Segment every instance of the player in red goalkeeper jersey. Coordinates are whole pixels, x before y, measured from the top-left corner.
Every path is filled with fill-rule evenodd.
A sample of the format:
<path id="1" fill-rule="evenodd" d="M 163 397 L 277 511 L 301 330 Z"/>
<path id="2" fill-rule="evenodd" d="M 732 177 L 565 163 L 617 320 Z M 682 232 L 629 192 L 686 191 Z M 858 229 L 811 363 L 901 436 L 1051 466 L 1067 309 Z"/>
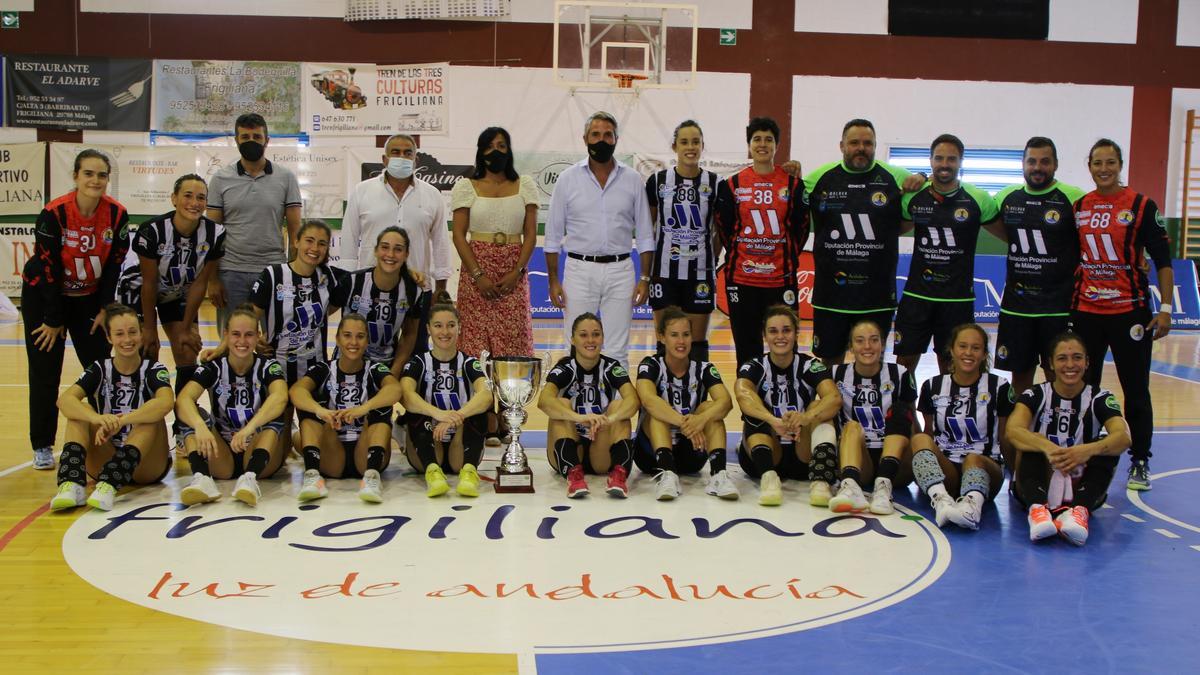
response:
<path id="1" fill-rule="evenodd" d="M 64 355 L 66 333 L 70 334 L 79 361 L 85 368 L 108 355 L 110 350 L 104 330 L 104 307 L 114 300 L 120 268 L 129 246 L 127 209 L 106 194 L 111 169 L 109 159 L 97 150 L 85 149 L 76 156 L 72 177 L 76 189 L 48 203 L 36 221 L 34 255 L 24 264 L 21 308 L 29 372 L 30 436 L 36 469 L 54 468 L 53 449 L 57 419 L 56 402 Z"/>
<path id="2" fill-rule="evenodd" d="M 1119 146 L 1110 139 L 1100 139 L 1090 150 L 1088 167 L 1097 188 L 1074 203 L 1081 259 L 1076 270 L 1071 312 L 1072 327 L 1086 340 L 1089 362 L 1087 383 L 1099 387 L 1105 354 L 1111 348 L 1124 397 L 1125 417 L 1131 429 L 1131 464 L 1127 485 L 1129 489 L 1144 490 L 1151 488 L 1148 467 L 1153 426 L 1153 414 L 1149 386 L 1152 344 L 1170 331 L 1174 282 L 1168 237 L 1155 202 L 1121 183 L 1122 155 Z M 1152 314 L 1150 285 L 1144 267 L 1147 252 L 1157 270 L 1158 287 L 1164 295 L 1157 313 Z"/>
<path id="3" fill-rule="evenodd" d="M 726 254 L 724 269 L 730 324 L 739 365 L 763 353 L 762 324 L 765 308 L 779 303 L 795 309 L 797 302 L 797 268 L 800 253 L 808 236 L 808 205 L 802 180 L 789 174 L 774 162 L 780 131 L 776 122 L 770 118 L 758 117 L 750 120 L 746 132 L 748 147 L 753 164 L 718 184 L 716 207 L 717 230 Z"/>

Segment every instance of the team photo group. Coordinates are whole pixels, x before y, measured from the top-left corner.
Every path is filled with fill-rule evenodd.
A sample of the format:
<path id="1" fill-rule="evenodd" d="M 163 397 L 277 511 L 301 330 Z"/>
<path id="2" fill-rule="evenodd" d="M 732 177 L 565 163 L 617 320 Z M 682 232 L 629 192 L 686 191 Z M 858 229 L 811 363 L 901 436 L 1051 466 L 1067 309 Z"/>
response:
<path id="1" fill-rule="evenodd" d="M 580 161 L 560 173 L 549 202 L 543 240 L 550 303 L 562 309 L 567 354 L 549 367 L 535 405 L 546 415 L 546 459 L 573 499 L 589 495 L 588 474 L 599 476 L 608 497 L 626 498 L 635 464 L 659 501 L 682 497 L 680 475 L 699 474 L 707 495 L 732 500 L 754 483 L 762 506 L 780 506 L 783 481 L 807 481 L 808 503 L 840 513 L 894 514 L 893 492 L 917 484 L 936 523 L 974 530 L 1004 483 L 1027 512 L 1030 538 L 1087 542 L 1089 514 L 1103 505 L 1123 453 L 1131 454 L 1126 487 L 1148 491 L 1153 419 L 1149 380 L 1152 344 L 1169 333 L 1171 305 L 1153 306 L 1149 274 L 1160 288 L 1173 288 L 1170 246 L 1156 203 L 1122 182 L 1123 156 L 1117 143 L 1100 137 L 1086 156 L 1061 159 L 1086 165 L 1095 184 L 1090 190 L 1056 180 L 1060 160 L 1052 138 L 1024 140 L 1023 182 L 991 194 L 961 180 L 965 144 L 949 132 L 929 142 L 929 176 L 877 161 L 875 128 L 867 119 L 851 119 L 830 145 L 831 162 L 814 169 L 775 159 L 782 137 L 776 121 L 756 116 L 744 130 L 750 165 L 726 177 L 703 167 L 704 134 L 697 121 L 681 121 L 668 140 L 676 164 L 647 177 L 615 158 L 620 120 L 598 111 L 584 121 Z M 507 130 L 489 126 L 478 137 L 474 168 L 448 195 L 416 176 L 417 139 L 394 135 L 383 145 L 383 171 L 350 189 L 338 241 L 326 222 L 303 218 L 297 177 L 263 155 L 271 137 L 263 117 L 247 113 L 233 123 L 240 158 L 206 181 L 196 173 L 176 177 L 169 211 L 134 228 L 124 207 L 107 194 L 112 162 L 101 151 L 84 150 L 74 159 L 73 190 L 51 201 L 37 218 L 35 252 L 24 267 L 21 306 L 29 373 L 30 438 L 36 469 L 58 470 L 51 509 L 111 508 L 123 487 L 161 482 L 177 458 L 188 463 L 179 499 L 192 507 L 222 498 L 221 480 L 233 481 L 232 498 L 251 506 L 293 453 L 304 465 L 298 500 L 325 498 L 328 479 L 356 479 L 362 502 L 381 503 L 394 437 L 432 499 L 451 491 L 474 498 L 485 488 L 478 469 L 486 448 L 509 442 L 481 356 L 535 356 L 528 267 L 539 243 L 537 186 L 514 169 L 514 146 Z M 983 229 L 1007 244 L 1006 280 L 995 339 L 974 320 L 976 246 Z M 710 326 L 721 295 L 738 368 L 730 386 L 710 358 Z M 657 349 L 635 365 L 628 362 L 634 307 L 650 304 Z M 801 352 L 799 272 L 806 250 L 813 258 L 811 353 Z M 199 317 L 206 301 L 216 307 L 219 344 L 204 348 Z M 59 390 L 68 335 L 84 371 L 74 384 Z M 897 298 L 901 236 L 913 233 L 908 278 Z M 932 346 L 939 373 L 918 383 L 917 364 Z M 160 362 L 160 328 L 168 339 L 174 373 Z M 1111 351 L 1118 382 L 1102 382 L 1103 363 Z M 740 441 L 725 425 L 735 405 L 741 416 Z"/>

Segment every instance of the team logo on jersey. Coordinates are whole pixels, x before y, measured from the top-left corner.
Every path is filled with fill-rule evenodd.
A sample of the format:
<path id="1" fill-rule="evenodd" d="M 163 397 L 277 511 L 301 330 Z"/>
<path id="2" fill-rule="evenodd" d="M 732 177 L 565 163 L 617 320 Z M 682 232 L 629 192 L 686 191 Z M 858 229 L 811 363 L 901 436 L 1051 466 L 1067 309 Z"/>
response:
<path id="1" fill-rule="evenodd" d="M 387 375 L 391 374 L 390 368 L 386 364 L 382 363 L 375 363 L 372 368 L 378 373 L 383 375 Z"/>
<path id="2" fill-rule="evenodd" d="M 211 247 L 208 242 L 202 242 L 197 245 L 196 251 L 197 255 L 204 256 L 209 251 Z"/>
<path id="3" fill-rule="evenodd" d="M 871 196 L 871 201 L 873 205 L 881 207 L 886 205 L 888 203 L 888 199 L 886 194 L 880 191 L 876 191 Z"/>
<path id="4" fill-rule="evenodd" d="M 965 222 L 969 216 L 969 211 L 965 208 L 959 208 L 954 211 L 953 217 L 956 222 Z"/>
<path id="5" fill-rule="evenodd" d="M 105 243 L 111 244 L 113 240 L 113 230 L 110 228 L 106 228 L 102 233 L 102 238 Z"/>
<path id="6" fill-rule="evenodd" d="M 638 369 L 639 374 L 644 373 L 649 373 L 650 369 L 650 364 L 641 364 Z"/>
<path id="7" fill-rule="evenodd" d="M 991 400 L 991 395 L 986 391 L 982 391 L 977 395 L 977 400 L 980 405 L 984 405 L 988 404 Z"/>
<path id="8" fill-rule="evenodd" d="M 1015 403 L 1016 398 L 1016 394 L 1011 386 L 1007 388 L 1008 395 L 1007 393 L 1007 398 L 1009 403 Z"/>
<path id="9" fill-rule="evenodd" d="M 710 376 L 720 381 L 720 375 L 715 365 L 710 364 L 709 371 Z M 693 382 L 693 389 L 697 388 Z"/>
<path id="10" fill-rule="evenodd" d="M 273 375 L 281 376 L 282 377 L 284 373 L 281 365 L 276 361 L 272 361 L 267 368 L 267 372 Z"/>
<path id="11" fill-rule="evenodd" d="M 845 286 L 848 281 L 848 276 L 844 271 L 839 271 L 834 274 L 834 279 L 835 283 L 839 286 Z"/>
<path id="12" fill-rule="evenodd" d="M 156 378 L 164 383 L 169 383 L 170 379 L 170 376 L 167 370 L 161 369 L 156 372 Z"/>
<path id="13" fill-rule="evenodd" d="M 707 282 L 698 282 L 695 287 L 695 298 L 698 300 L 705 300 L 709 298 L 711 294 L 711 288 Z"/>
<path id="14" fill-rule="evenodd" d="M 903 337 L 902 336 L 902 332 L 898 330 L 893 331 L 894 336 L 894 340 L 896 345 L 901 345 Z"/>
<path id="15" fill-rule="evenodd" d="M 790 195 L 790 191 L 785 187 L 779 189 L 778 195 L 780 200 L 785 202 L 788 201 Z"/>
<path id="16" fill-rule="evenodd" d="M 616 377 L 627 377 L 628 373 L 624 367 L 617 365 L 612 368 L 612 374 Z"/>
<path id="17" fill-rule="evenodd" d="M 672 195 L 674 191 L 672 187 L 667 185 L 663 185 L 659 188 L 658 192 L 660 199 L 665 200 Z"/>
<path id="18" fill-rule="evenodd" d="M 789 305 L 793 305 L 796 299 L 796 295 L 794 291 L 789 289 L 784 292 L 782 297 L 784 304 Z"/>
<path id="19" fill-rule="evenodd" d="M 1004 345 L 1000 345 L 997 349 L 997 358 L 1001 360 L 1007 359 L 1008 355 L 1008 348 Z"/>
<path id="20" fill-rule="evenodd" d="M 712 189 L 706 184 L 702 184 L 699 188 L 699 192 L 706 195 L 711 193 Z"/>
<path id="21" fill-rule="evenodd" d="M 1061 215 L 1059 211 L 1055 209 L 1048 209 L 1044 214 L 1043 218 L 1045 223 L 1052 225 L 1057 224 L 1061 219 Z"/>
<path id="22" fill-rule="evenodd" d="M 895 390 L 895 385 L 890 381 L 882 383 L 881 389 L 885 394 L 890 393 Z"/>
<path id="23" fill-rule="evenodd" d="M 1135 341 L 1141 341 L 1145 334 L 1145 327 L 1139 323 L 1136 323 L 1130 327 L 1129 332 L 1130 337 Z"/>
<path id="24" fill-rule="evenodd" d="M 1115 411 L 1120 412 L 1121 408 L 1118 402 L 1114 396 L 1110 394 L 1106 397 L 1105 401 L 1105 405 L 1111 409 Z"/>
<path id="25" fill-rule="evenodd" d="M 483 369 L 482 365 L 479 360 L 472 361 L 472 368 L 476 371 L 482 373 Z"/>
<path id="26" fill-rule="evenodd" d="M 1134 219 L 1134 215 L 1132 211 L 1125 209 L 1127 210 L 1122 210 L 1118 213 L 1116 218 L 1117 222 L 1123 225 L 1128 225 L 1132 223 Z"/>
<path id="27" fill-rule="evenodd" d="M 827 369 L 823 362 L 818 359 L 813 359 L 810 363 L 809 372 L 816 373 L 826 372 Z M 818 342 L 816 336 L 813 338 L 814 348 L 817 348 Z"/>

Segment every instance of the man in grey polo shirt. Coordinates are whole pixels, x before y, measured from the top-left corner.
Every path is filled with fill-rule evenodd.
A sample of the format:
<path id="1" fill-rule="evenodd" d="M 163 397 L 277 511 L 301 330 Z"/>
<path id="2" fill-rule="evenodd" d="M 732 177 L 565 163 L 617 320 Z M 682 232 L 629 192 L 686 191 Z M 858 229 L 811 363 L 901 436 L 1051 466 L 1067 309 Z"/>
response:
<path id="1" fill-rule="evenodd" d="M 219 275 L 210 285 L 210 299 L 218 309 L 218 331 L 223 329 L 228 312 L 249 300 L 251 287 L 266 266 L 288 261 L 280 226 L 286 217 L 289 246 L 293 246 L 301 223 L 301 196 L 297 177 L 286 168 L 272 163 L 263 156 L 269 140 L 267 124 L 261 115 L 251 113 L 239 116 L 235 123 L 235 137 L 241 159 L 217 172 L 209 184 L 207 214 L 210 219 L 224 224 L 226 232 L 226 253 L 220 264 Z"/>

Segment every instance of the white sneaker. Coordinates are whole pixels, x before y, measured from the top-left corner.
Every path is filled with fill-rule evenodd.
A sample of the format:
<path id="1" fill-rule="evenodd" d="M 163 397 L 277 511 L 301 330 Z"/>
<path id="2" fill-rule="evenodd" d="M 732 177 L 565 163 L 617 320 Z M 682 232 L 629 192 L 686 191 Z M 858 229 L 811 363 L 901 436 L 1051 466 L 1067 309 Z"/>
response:
<path id="1" fill-rule="evenodd" d="M 809 499 L 810 505 L 824 507 L 829 505 L 832 494 L 831 486 L 826 482 L 822 480 L 814 480 L 810 482 Z"/>
<path id="2" fill-rule="evenodd" d="M 180 493 L 181 501 L 186 505 L 191 505 L 215 501 L 220 498 L 220 493 L 213 479 L 209 476 L 199 473 L 194 473 L 191 482 Z"/>
<path id="3" fill-rule="evenodd" d="M 1054 521 L 1059 534 L 1065 539 L 1076 546 L 1083 546 L 1087 542 L 1089 531 L 1089 513 L 1086 507 L 1080 506 L 1076 506 L 1063 512 Z"/>
<path id="4" fill-rule="evenodd" d="M 237 480 L 233 494 L 234 498 L 250 506 L 256 506 L 258 501 L 261 497 L 261 491 L 254 473 L 250 472 L 244 472 Z"/>
<path id="5" fill-rule="evenodd" d="M 382 503 L 382 490 L 381 477 L 378 471 L 373 469 L 368 469 L 363 475 L 358 493 L 359 498 L 364 502 L 369 503 Z"/>
<path id="6" fill-rule="evenodd" d="M 841 481 L 837 494 L 828 501 L 830 510 L 837 513 L 859 513 L 867 510 L 869 504 L 860 487 L 855 479 L 847 478 Z"/>
<path id="7" fill-rule="evenodd" d="M 663 470 L 658 473 L 656 477 L 656 487 L 655 496 L 658 501 L 670 501 L 681 495 L 680 492 L 678 476 L 673 471 Z"/>
<path id="8" fill-rule="evenodd" d="M 53 448 L 49 447 L 41 447 L 33 450 L 34 456 L 32 464 L 33 468 L 39 470 L 49 470 L 55 468 L 55 460 L 53 454 Z"/>
<path id="9" fill-rule="evenodd" d="M 96 483 L 95 489 L 86 501 L 88 505 L 99 510 L 110 511 L 113 507 L 116 494 L 116 489 L 111 484 L 101 481 Z"/>
<path id="10" fill-rule="evenodd" d="M 940 528 L 944 527 L 946 523 L 950 521 L 952 512 L 957 510 L 958 506 L 950 495 L 943 492 L 931 498 L 932 504 L 935 514 L 935 523 Z"/>
<path id="11" fill-rule="evenodd" d="M 706 493 L 723 499 L 734 500 L 738 499 L 740 495 L 736 485 L 728 475 L 726 470 L 722 470 L 710 477 L 706 489 Z"/>
<path id="12" fill-rule="evenodd" d="M 971 530 L 978 530 L 982 515 L 983 497 L 977 492 L 971 492 L 966 495 L 959 497 L 956 508 L 948 513 L 949 521 L 963 528 Z"/>
<path id="13" fill-rule="evenodd" d="M 1047 508 L 1044 504 L 1032 504 L 1028 511 L 1027 521 L 1030 529 L 1030 537 L 1031 541 L 1036 541 L 1055 536 L 1059 531 L 1054 519 Z"/>
<path id="14" fill-rule="evenodd" d="M 50 508 L 55 511 L 73 508 L 85 505 L 86 502 L 84 486 L 68 481 L 59 485 L 55 495 L 50 502 Z"/>
<path id="15" fill-rule="evenodd" d="M 888 515 L 893 514 L 895 510 L 892 501 L 893 500 L 892 493 L 893 488 L 892 483 L 889 479 L 880 477 L 875 479 L 874 488 L 870 500 L 869 510 L 872 514 L 881 515 Z"/>
<path id="16" fill-rule="evenodd" d="M 781 480 L 776 471 L 772 470 L 764 473 L 760 480 L 760 495 L 759 504 L 765 506 L 779 506 L 782 502 L 782 495 Z"/>
<path id="17" fill-rule="evenodd" d="M 323 498 L 329 493 L 324 480 L 319 471 L 315 469 L 309 469 L 304 472 L 302 481 L 302 485 L 298 495 L 299 501 L 305 502 Z"/>

